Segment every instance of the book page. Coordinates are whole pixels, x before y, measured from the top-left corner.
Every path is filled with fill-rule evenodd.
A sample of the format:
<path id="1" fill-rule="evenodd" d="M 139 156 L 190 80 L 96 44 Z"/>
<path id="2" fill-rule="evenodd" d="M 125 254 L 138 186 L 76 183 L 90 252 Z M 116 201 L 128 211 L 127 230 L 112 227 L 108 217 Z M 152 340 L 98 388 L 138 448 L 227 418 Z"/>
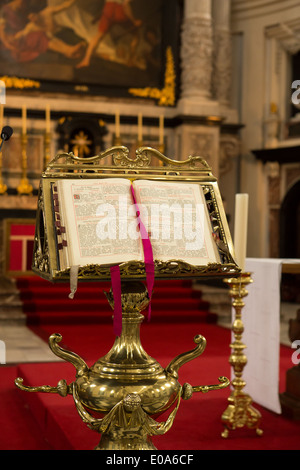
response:
<path id="1" fill-rule="evenodd" d="M 130 209 L 132 205 L 132 200 L 130 192 L 130 181 L 124 178 L 109 178 L 105 179 L 78 180 L 80 179 L 58 180 L 57 184 L 60 204 L 64 206 L 64 216 L 68 243 L 69 261 L 70 265 L 107 264 L 112 264 L 136 260 L 143 260 L 142 244 L 138 232 L 133 230 L 130 232 L 135 232 L 135 236 L 128 237 L 128 229 L 131 225 L 136 226 L 136 216 Z"/>
<path id="2" fill-rule="evenodd" d="M 210 263 L 221 262 L 218 251 L 212 236 L 211 224 L 202 188 L 199 184 L 179 183 L 142 180 L 136 180 L 133 184 L 142 219 L 151 240 L 154 259 L 163 261 L 174 260 L 182 260 L 196 266 L 206 265 Z"/>

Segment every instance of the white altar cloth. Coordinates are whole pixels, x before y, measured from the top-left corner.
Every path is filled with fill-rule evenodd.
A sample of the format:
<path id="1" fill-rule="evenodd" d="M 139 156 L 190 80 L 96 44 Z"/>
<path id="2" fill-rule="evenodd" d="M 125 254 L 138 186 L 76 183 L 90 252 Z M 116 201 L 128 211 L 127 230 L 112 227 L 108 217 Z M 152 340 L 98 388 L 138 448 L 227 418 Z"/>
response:
<path id="1" fill-rule="evenodd" d="M 250 272 L 253 282 L 246 287 L 248 294 L 244 299 L 245 305 L 242 311 L 242 320 L 244 324 L 244 332 L 241 341 L 247 346 L 244 351 L 248 361 L 243 372 L 243 378 L 246 383 L 244 391 L 250 395 L 254 402 L 276 413 L 281 414 L 281 407 L 279 397 L 279 370 L 280 348 L 280 288 L 282 268 L 282 264 L 287 262 L 291 264 L 296 263 L 300 264 L 300 260 L 253 258 L 246 258 L 245 271 Z"/>

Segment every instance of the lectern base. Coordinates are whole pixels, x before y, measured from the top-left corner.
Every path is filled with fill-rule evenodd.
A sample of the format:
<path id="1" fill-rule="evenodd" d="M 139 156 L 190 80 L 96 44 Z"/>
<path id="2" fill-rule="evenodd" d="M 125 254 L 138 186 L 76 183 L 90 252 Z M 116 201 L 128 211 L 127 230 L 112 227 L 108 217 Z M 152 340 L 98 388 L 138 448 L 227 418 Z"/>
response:
<path id="1" fill-rule="evenodd" d="M 63 378 L 56 387 L 44 385 L 35 387 L 25 386 L 22 378 L 16 378 L 15 383 L 19 389 L 30 392 L 58 393 L 62 398 L 72 394 L 77 411 L 83 422 L 92 430 L 101 434 L 101 440 L 95 450 L 155 450 L 150 437 L 165 434 L 172 426 L 181 401 L 190 399 L 195 391 L 204 393 L 230 386 L 230 381 L 224 376 L 218 377 L 219 383 L 215 385 L 207 385 L 193 386 L 187 383 L 181 385 L 178 380 L 178 370 L 186 363 L 200 356 L 206 347 L 206 339 L 200 335 L 194 336 L 194 349 L 180 354 L 173 359 L 165 369 L 143 349 L 140 339 L 140 325 L 144 317 L 141 313 L 149 304 L 148 290 L 142 282 L 122 282 L 122 331 L 120 336 L 116 336 L 115 341 L 109 352 L 89 368 L 83 359 L 75 353 L 61 348 L 58 344 L 63 338 L 57 333 L 50 336 L 49 341 L 50 348 L 55 355 L 74 365 L 76 369 L 75 379 L 69 386 Z M 110 305 L 114 310 L 114 299 L 112 290 L 105 294 Z M 171 411 L 165 422 L 155 420 L 166 411 Z"/>

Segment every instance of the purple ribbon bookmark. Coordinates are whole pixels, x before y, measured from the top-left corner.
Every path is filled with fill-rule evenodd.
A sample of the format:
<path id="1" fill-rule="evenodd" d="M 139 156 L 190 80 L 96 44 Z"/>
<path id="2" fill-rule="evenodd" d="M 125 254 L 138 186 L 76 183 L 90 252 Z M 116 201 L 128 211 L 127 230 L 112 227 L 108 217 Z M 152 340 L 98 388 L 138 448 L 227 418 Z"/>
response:
<path id="1" fill-rule="evenodd" d="M 136 216 L 137 214 L 138 224 L 142 240 L 144 255 L 147 288 L 150 300 L 148 310 L 148 321 L 150 321 L 151 315 L 151 300 L 154 283 L 154 270 L 155 272 L 154 264 L 152 246 L 148 234 L 144 225 L 140 217 L 140 211 L 138 207 L 133 186 L 131 183 L 131 191 L 134 203 L 137 209 Z"/>
<path id="2" fill-rule="evenodd" d="M 136 214 L 138 222 L 138 225 L 141 236 L 143 246 L 145 267 L 147 288 L 150 301 L 149 302 L 147 319 L 150 321 L 151 315 L 151 300 L 154 283 L 155 271 L 152 247 L 147 231 L 140 217 L 140 211 L 137 204 L 133 186 L 131 184 L 131 191 L 134 203 L 137 209 Z M 110 268 L 113 295 L 114 299 L 114 318 L 113 322 L 114 332 L 116 336 L 120 336 L 122 331 L 122 314 L 121 291 L 121 283 L 120 268 L 118 264 Z"/>

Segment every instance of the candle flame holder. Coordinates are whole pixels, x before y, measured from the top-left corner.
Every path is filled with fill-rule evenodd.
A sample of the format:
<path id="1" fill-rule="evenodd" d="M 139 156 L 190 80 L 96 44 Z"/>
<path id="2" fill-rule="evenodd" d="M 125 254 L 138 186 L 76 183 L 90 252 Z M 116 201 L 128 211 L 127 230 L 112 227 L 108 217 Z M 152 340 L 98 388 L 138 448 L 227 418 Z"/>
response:
<path id="1" fill-rule="evenodd" d="M 263 432 L 260 428 L 261 420 L 261 415 L 259 411 L 252 406 L 252 399 L 249 394 L 246 394 L 243 390 L 246 384 L 242 377 L 243 370 L 247 363 L 247 358 L 243 351 L 247 347 L 242 341 L 242 335 L 244 330 L 244 326 L 242 320 L 242 310 L 245 304 L 243 298 L 249 294 L 245 287 L 253 281 L 249 272 L 242 272 L 238 278 L 227 278 L 223 280 L 229 287 L 229 294 L 232 299 L 232 303 L 235 313 L 235 317 L 232 325 L 232 329 L 234 340 L 230 346 L 232 350 L 229 360 L 234 372 L 235 376 L 231 383 L 233 390 L 228 399 L 228 406 L 222 415 L 221 421 L 224 426 L 224 430 L 221 435 L 227 439 L 230 430 L 234 430 L 238 428 L 247 427 L 251 429 L 255 429 L 258 436 L 262 436 Z"/>

